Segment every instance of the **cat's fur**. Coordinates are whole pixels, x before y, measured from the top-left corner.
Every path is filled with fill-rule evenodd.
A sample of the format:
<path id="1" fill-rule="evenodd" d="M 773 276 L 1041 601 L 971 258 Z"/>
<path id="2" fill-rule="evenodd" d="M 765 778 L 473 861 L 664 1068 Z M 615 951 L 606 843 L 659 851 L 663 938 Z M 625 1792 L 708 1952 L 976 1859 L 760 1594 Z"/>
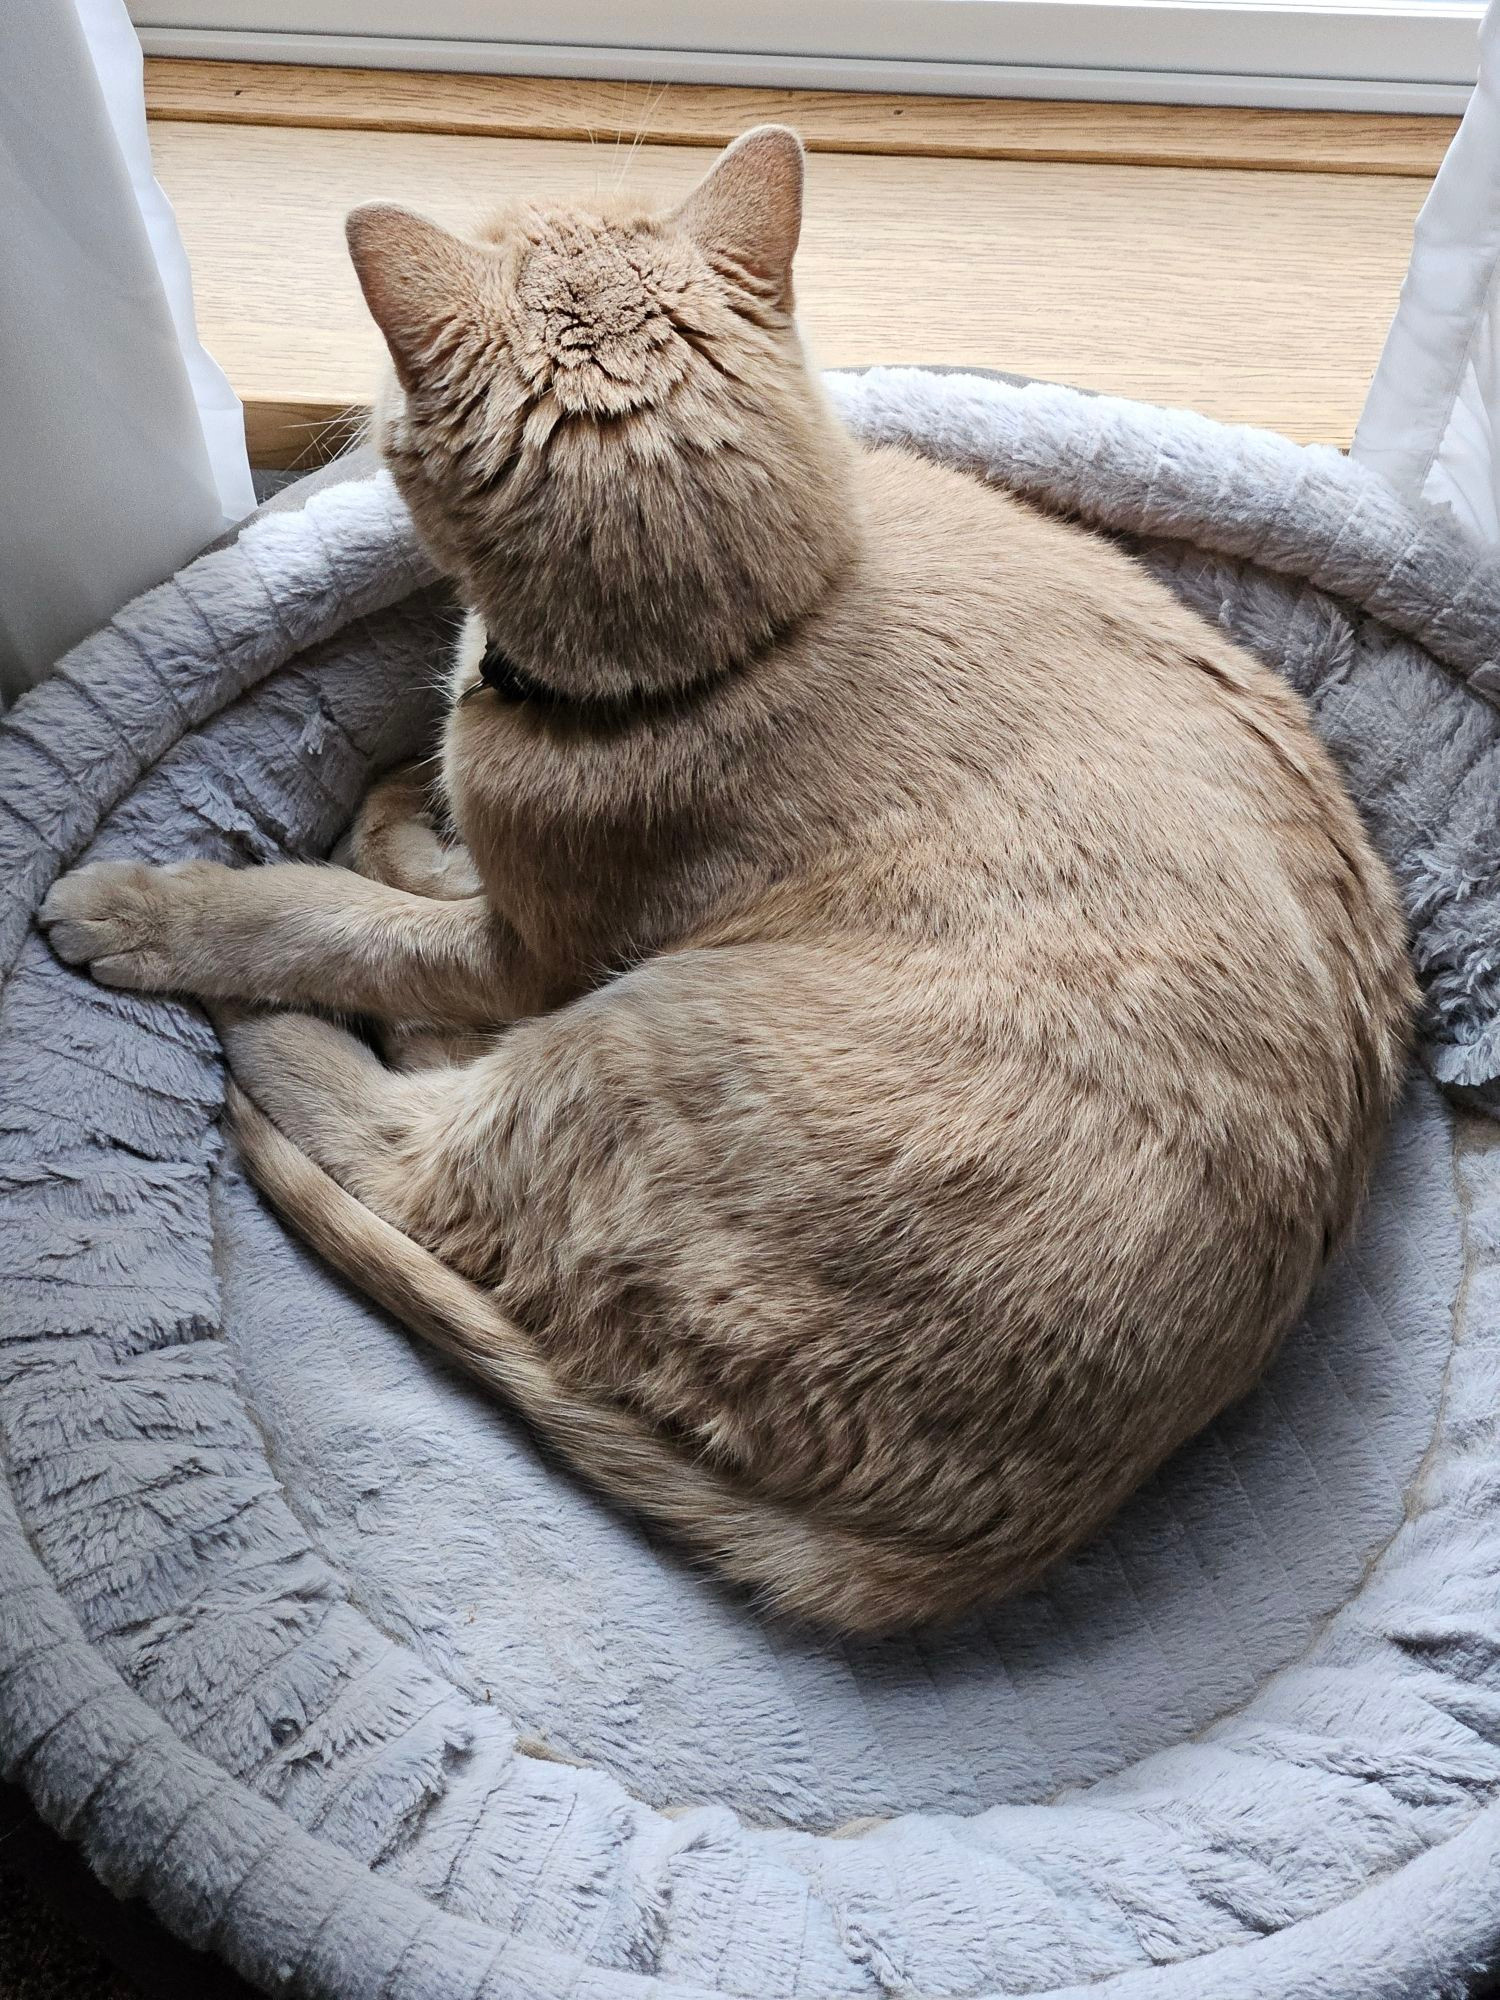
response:
<path id="1" fill-rule="evenodd" d="M 352 255 L 396 366 L 377 432 L 421 536 L 468 606 L 441 766 L 448 800 L 482 890 L 466 897 L 417 829 L 363 845 L 372 880 L 335 868 L 95 865 L 62 881 L 43 912 L 57 947 L 107 980 L 469 1030 L 515 1024 L 470 1062 L 394 1070 L 342 1030 L 309 1015 L 244 1016 L 225 1026 L 250 1163 L 291 1218 L 349 1274 L 512 1396 L 581 1469 L 779 1603 L 857 1629 L 927 1618 L 1022 1584 L 1092 1531 L 1154 1465 L 1256 1377 L 1351 1218 L 1400 1075 L 1413 998 L 1394 893 L 1294 695 L 1109 544 L 947 469 L 845 436 L 802 359 L 791 311 L 803 161 L 791 133 L 747 134 L 677 212 L 515 209 L 469 240 L 390 207 L 350 218 Z M 508 703 L 475 680 L 486 636 L 569 704 Z"/>

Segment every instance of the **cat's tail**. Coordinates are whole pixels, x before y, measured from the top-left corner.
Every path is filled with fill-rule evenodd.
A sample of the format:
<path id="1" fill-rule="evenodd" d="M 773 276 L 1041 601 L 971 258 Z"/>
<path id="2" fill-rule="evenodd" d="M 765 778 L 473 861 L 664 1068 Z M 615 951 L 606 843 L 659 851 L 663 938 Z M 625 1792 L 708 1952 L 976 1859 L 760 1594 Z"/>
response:
<path id="1" fill-rule="evenodd" d="M 485 1385 L 500 1392 L 575 1469 L 611 1497 L 651 1519 L 727 1575 L 784 1609 L 851 1631 L 871 1632 L 911 1624 L 949 1609 L 940 1555 L 820 1522 L 808 1514 L 740 1490 L 731 1480 L 690 1459 L 621 1406 L 594 1402 L 561 1382 L 532 1338 L 501 1311 L 489 1294 L 366 1207 L 291 1142 L 231 1080 L 226 1097 L 242 1157 L 257 1184 L 296 1231 L 342 1275 Z"/>

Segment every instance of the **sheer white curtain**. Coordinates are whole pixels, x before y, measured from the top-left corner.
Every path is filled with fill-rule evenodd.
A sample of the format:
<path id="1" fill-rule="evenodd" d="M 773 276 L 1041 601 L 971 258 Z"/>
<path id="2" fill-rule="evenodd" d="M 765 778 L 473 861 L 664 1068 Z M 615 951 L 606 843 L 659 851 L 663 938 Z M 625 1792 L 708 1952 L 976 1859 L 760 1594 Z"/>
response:
<path id="1" fill-rule="evenodd" d="M 1401 492 L 1448 506 L 1463 524 L 1487 543 L 1500 543 L 1500 0 L 1492 0 L 1480 32 L 1479 79 L 1468 109 L 1417 222 L 1410 270 L 1355 438 L 1353 454 L 1384 474 Z"/>
<path id="2" fill-rule="evenodd" d="M 196 337 L 187 263 L 171 212 L 152 175 L 146 132 L 140 50 L 122 0 L 0 0 L 0 703 L 41 677 L 57 657 L 136 593 L 165 577 L 253 505 L 240 406 Z"/>

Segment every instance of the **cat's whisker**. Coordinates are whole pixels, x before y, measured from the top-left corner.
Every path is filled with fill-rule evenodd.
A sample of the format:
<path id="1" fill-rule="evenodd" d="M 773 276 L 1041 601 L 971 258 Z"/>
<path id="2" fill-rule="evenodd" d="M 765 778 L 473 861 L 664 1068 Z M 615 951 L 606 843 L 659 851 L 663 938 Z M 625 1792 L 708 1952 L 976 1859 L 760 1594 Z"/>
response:
<path id="1" fill-rule="evenodd" d="M 299 473 L 315 469 L 341 456 L 352 447 L 364 440 L 369 428 L 369 413 L 361 408 L 340 412 L 332 417 L 289 420 L 284 427 L 286 432 L 299 434 L 307 440 L 290 453 L 291 462 L 285 469 Z"/>
<path id="2" fill-rule="evenodd" d="M 654 114 L 670 87 L 669 83 L 663 82 L 655 87 L 654 93 L 646 105 L 638 121 L 635 134 L 616 183 L 616 193 L 620 192 Z"/>
<path id="3" fill-rule="evenodd" d="M 614 155 L 617 160 L 623 140 L 623 135 L 629 101 L 629 82 L 622 79 L 620 85 L 620 103 L 614 143 Z M 618 192 L 618 178 L 610 192 Z"/>

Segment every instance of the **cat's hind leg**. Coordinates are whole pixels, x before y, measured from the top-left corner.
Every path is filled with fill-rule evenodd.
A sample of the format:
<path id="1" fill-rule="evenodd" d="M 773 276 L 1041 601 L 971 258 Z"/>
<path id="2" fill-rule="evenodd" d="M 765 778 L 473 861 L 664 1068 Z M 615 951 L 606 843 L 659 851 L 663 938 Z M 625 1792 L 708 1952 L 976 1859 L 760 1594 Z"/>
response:
<path id="1" fill-rule="evenodd" d="M 807 1203 L 828 1208 L 844 1190 L 858 1126 L 838 1117 L 817 1164 L 809 1154 L 802 1079 L 829 1064 L 871 1060 L 890 1103 L 889 1056 L 865 1055 L 867 1013 L 830 1013 L 826 995 L 863 991 L 832 955 L 760 948 L 685 952 L 648 963 L 573 1006 L 516 1025 L 479 1063 L 402 1077 L 330 1023 L 294 1013 L 227 1020 L 223 1039 L 244 1100 L 230 1102 L 249 1170 L 294 1226 L 345 1274 L 517 1405 L 579 1470 L 774 1603 L 848 1629 L 877 1630 L 956 1608 L 1015 1569 L 1012 1527 L 1001 1517 L 951 1562 L 932 1520 L 945 1503 L 909 1506 L 911 1479 L 877 1496 L 845 1489 L 860 1466 L 870 1410 L 850 1402 L 847 1328 L 808 1243 Z M 881 1231 L 850 1208 L 847 1229 L 856 1241 L 877 1241 Z M 810 1346 L 821 1324 L 836 1346 L 825 1367 Z M 883 1373 L 872 1332 L 863 1365 Z"/>
<path id="2" fill-rule="evenodd" d="M 953 1570 L 925 1546 L 906 1546 L 899 1535 L 871 1535 L 753 1490 L 677 1439 L 665 1437 L 618 1395 L 592 1390 L 559 1368 L 546 1343 L 506 1311 L 496 1292 L 433 1252 L 438 1189 L 425 1190 L 426 1215 L 404 1218 L 400 1190 L 381 1174 L 381 1066 L 357 1043 L 321 1022 L 286 1015 L 262 1017 L 227 1032 L 239 1072 L 276 1111 L 275 1124 L 248 1091 L 231 1086 L 228 1105 L 243 1156 L 258 1186 L 302 1236 L 339 1271 L 486 1386 L 503 1394 L 575 1468 L 605 1493 L 665 1527 L 687 1548 L 773 1606 L 843 1629 L 876 1633 L 959 1607 L 944 1597 L 943 1581 Z M 320 1093 L 314 1078 L 331 1073 L 332 1089 Z M 502 1218 L 492 1216 L 486 1234 L 501 1234 Z M 976 1547 L 971 1560 L 980 1568 L 988 1552 Z"/>
<path id="3" fill-rule="evenodd" d="M 210 1008 L 229 1069 L 238 1085 L 290 1141 L 360 1198 L 399 1224 L 411 1202 L 421 1202 L 421 1161 L 398 1153 L 399 1142 L 411 1125 L 411 1080 L 387 1067 L 364 1041 L 321 1017 L 295 1012 L 255 1012 L 232 1003 Z"/>

